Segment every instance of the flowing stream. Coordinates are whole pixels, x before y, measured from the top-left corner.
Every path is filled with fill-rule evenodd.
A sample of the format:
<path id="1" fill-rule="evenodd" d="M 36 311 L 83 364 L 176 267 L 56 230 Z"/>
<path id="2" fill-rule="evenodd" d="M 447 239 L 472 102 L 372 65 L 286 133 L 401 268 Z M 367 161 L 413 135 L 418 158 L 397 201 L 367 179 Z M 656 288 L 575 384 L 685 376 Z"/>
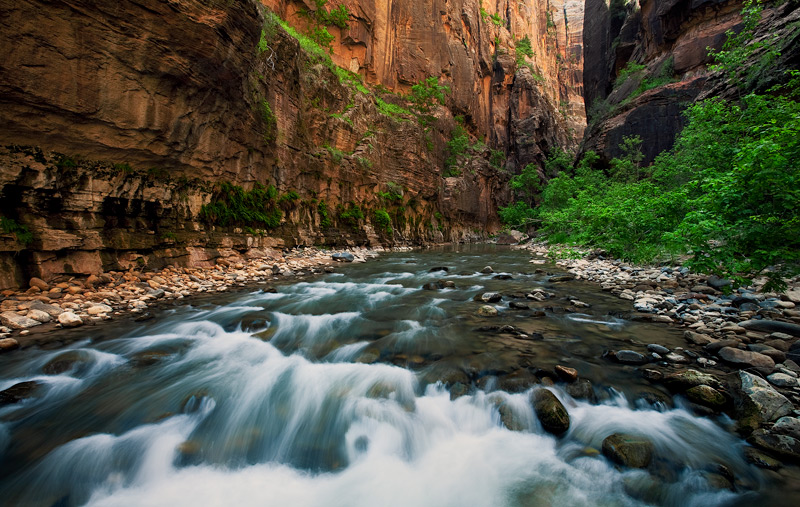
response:
<path id="1" fill-rule="evenodd" d="M 746 444 L 731 433 L 728 419 L 700 417 L 646 382 L 630 367 L 613 366 L 599 356 L 608 348 L 620 348 L 631 341 L 681 346 L 681 333 L 666 326 L 628 321 L 615 315 L 630 310 L 629 305 L 586 283 L 551 284 L 522 251 L 482 245 L 388 254 L 366 264 L 339 266 L 335 274 L 274 286 L 277 292 L 257 290 L 206 298 L 162 311 L 157 319 L 139 324 L 130 320 L 82 329 L 80 339 L 54 350 L 30 349 L 0 356 L 0 391 L 22 382 L 39 382 L 35 397 L 0 407 L 0 497 L 8 505 L 149 505 L 404 506 L 723 505 L 758 503 L 769 484 L 760 470 L 744 462 L 742 450 Z M 647 471 L 618 468 L 598 452 L 606 435 L 622 431 L 647 436 L 655 446 L 656 461 Z M 595 403 L 573 399 L 560 384 L 509 389 L 510 380 L 558 365 L 571 366 L 594 383 Z M 491 290 L 513 295 L 539 287 L 557 295 L 543 304 L 545 318 L 508 307 L 509 297 L 498 303 L 499 317 L 477 317 L 474 296 Z M 532 389 L 551 389 L 569 410 L 571 428 L 559 439 L 543 431 L 529 402 Z M 715 488 L 710 479 L 722 464 L 735 478 L 735 490 Z M 581 314 L 562 312 L 569 295 L 593 305 Z M 457 287 L 432 291 L 420 287 L 438 279 L 452 280 Z M 509 325 L 539 339 L 521 339 L 495 327 Z M 508 430 L 503 419 L 512 418 L 520 431 Z M 488 264 L 497 272 L 490 275 L 479 272 Z"/>

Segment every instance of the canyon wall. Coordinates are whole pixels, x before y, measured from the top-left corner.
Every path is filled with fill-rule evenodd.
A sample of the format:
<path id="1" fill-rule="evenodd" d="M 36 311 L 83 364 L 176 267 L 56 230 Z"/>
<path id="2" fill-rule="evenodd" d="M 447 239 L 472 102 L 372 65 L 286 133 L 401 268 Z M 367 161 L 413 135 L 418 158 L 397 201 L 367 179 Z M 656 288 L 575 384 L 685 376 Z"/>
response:
<path id="1" fill-rule="evenodd" d="M 269 249 L 314 244 L 342 245 L 416 243 L 470 240 L 500 229 L 496 209 L 509 201 L 508 178 L 529 162 L 539 165 L 552 147 L 567 145 L 579 138 L 583 127 L 581 22 L 578 2 L 492 2 L 435 0 L 378 2 L 345 0 L 350 13 L 346 28 L 330 27 L 335 38 L 330 57 L 344 72 L 269 14 L 270 8 L 302 34 L 310 27 L 299 9 L 315 8 L 316 2 L 183 0 L 112 3 L 89 0 L 5 1 L 0 1 L 4 57 L 0 62 L 0 166 L 2 233 L 0 237 L 0 288 L 24 285 L 31 276 L 53 279 L 91 274 L 105 270 L 156 267 L 166 264 L 211 265 L 218 256 L 269 255 Z M 222 223 L 206 207 L 232 198 L 237 192 L 275 186 L 273 204 L 280 212 L 279 224 Z M 406 95 L 412 84 L 431 75 L 450 88 L 445 107 L 435 110 L 431 124 L 418 123 Z M 447 170 L 447 142 L 460 114 L 470 135 L 470 148 Z M 514 43 L 528 35 L 533 55 L 517 59 Z"/>
<path id="2" fill-rule="evenodd" d="M 685 124 L 684 109 L 693 102 L 710 97 L 734 98 L 743 92 L 726 80 L 722 72 L 711 72 L 708 67 L 714 62 L 708 55 L 708 48 L 720 49 L 725 42 L 727 30 L 740 31 L 742 2 L 737 0 L 585 0 L 586 21 L 583 30 L 585 67 L 584 85 L 588 124 L 581 151 L 594 150 L 606 161 L 621 154 L 619 143 L 627 136 L 641 137 L 645 164 L 651 162 L 659 153 L 672 147 L 676 136 Z M 785 79 L 784 70 L 800 67 L 800 10 L 796 1 L 765 5 L 755 39 L 781 51 L 781 55 L 767 66 L 762 63 L 763 51 L 758 51 L 743 65 L 753 77 L 746 90 L 763 91 Z M 627 79 L 619 76 L 639 64 L 642 70 L 627 73 Z"/>

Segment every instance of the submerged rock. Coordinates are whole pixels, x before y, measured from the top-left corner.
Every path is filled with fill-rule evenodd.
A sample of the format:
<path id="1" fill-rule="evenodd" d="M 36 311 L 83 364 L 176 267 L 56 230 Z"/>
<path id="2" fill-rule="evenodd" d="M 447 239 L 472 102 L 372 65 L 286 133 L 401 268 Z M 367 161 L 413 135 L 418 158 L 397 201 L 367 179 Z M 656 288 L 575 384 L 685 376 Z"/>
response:
<path id="1" fill-rule="evenodd" d="M 532 403 L 536 414 L 545 431 L 556 435 L 560 435 L 566 432 L 570 426 L 570 419 L 567 410 L 552 392 L 546 389 L 537 389 L 532 395 Z"/>
<path id="2" fill-rule="evenodd" d="M 24 382 L 18 383 L 0 392 L 0 407 L 5 405 L 17 403 L 25 399 L 36 396 L 37 392 L 43 385 L 41 382 L 35 381 L 28 381 Z"/>
<path id="3" fill-rule="evenodd" d="M 616 361 L 623 364 L 641 365 L 649 362 L 647 358 L 643 354 L 630 350 L 621 350 L 611 353 L 610 356 Z"/>
<path id="4" fill-rule="evenodd" d="M 502 294 L 495 292 L 488 292 L 479 295 L 475 297 L 476 302 L 477 301 L 488 303 L 493 303 L 498 302 L 502 300 Z"/>
<path id="5" fill-rule="evenodd" d="M 591 382 L 586 379 L 579 379 L 573 383 L 567 384 L 566 389 L 567 393 L 574 398 L 580 400 L 586 400 L 592 402 L 596 402 L 596 397 Z"/>
<path id="6" fill-rule="evenodd" d="M 484 305 L 477 309 L 477 311 L 478 315 L 483 316 L 497 316 L 499 312 L 498 311 L 497 309 L 489 305 Z"/>
<path id="7" fill-rule="evenodd" d="M 607 437 L 603 440 L 602 447 L 603 454 L 612 461 L 620 465 L 633 468 L 645 468 L 651 463 L 653 452 L 653 444 L 645 438 L 633 435 L 620 433 L 616 433 Z"/>

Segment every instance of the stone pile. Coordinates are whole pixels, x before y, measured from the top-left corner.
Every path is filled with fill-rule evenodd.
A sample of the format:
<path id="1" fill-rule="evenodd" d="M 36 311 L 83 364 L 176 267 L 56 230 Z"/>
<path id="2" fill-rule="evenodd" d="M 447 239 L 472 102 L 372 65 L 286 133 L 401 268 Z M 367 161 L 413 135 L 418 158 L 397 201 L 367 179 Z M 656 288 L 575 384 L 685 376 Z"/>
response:
<path id="1" fill-rule="evenodd" d="M 168 267 L 156 272 L 143 272 L 133 269 L 123 272 L 112 271 L 82 279 L 75 278 L 51 284 L 37 278 L 30 279 L 30 288 L 24 291 L 3 291 L 0 307 L 0 352 L 17 348 L 19 344 L 11 334 L 26 336 L 32 329 L 50 323 L 49 329 L 78 327 L 87 323 L 103 321 L 127 314 L 143 314 L 151 305 L 164 300 L 177 300 L 197 294 L 221 292 L 255 283 L 273 282 L 285 277 L 299 276 L 333 271 L 335 262 L 364 262 L 379 255 L 380 249 L 352 249 L 348 251 L 326 251 L 314 248 L 306 248 L 281 253 L 276 251 L 271 257 L 252 259 L 238 257 L 217 259 L 213 268 Z"/>

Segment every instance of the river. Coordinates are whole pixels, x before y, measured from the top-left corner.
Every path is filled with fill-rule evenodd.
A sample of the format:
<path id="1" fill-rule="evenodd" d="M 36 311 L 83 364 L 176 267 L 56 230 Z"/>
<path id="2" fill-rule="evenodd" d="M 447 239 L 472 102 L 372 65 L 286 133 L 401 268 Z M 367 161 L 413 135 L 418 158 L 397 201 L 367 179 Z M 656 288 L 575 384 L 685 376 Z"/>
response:
<path id="1" fill-rule="evenodd" d="M 631 305 L 583 282 L 551 283 L 546 271 L 558 272 L 553 265 L 533 265 L 527 252 L 487 244 L 388 254 L 368 263 L 337 266 L 337 272 L 299 282 L 281 282 L 269 288 L 194 299 L 190 303 L 162 310 L 156 319 L 140 323 L 130 320 L 82 329 L 77 340 L 53 350 L 30 349 L 0 356 L 0 391 L 22 382 L 36 382 L 36 396 L 0 407 L 0 497 L 9 505 L 151 505 L 402 506 L 726 505 L 759 503 L 771 482 L 743 458 L 744 443 L 733 432 L 726 416 L 703 417 L 648 383 L 634 367 L 612 364 L 601 357 L 604 350 L 632 343 L 659 343 L 672 348 L 684 343 L 680 332 L 667 326 L 626 320 Z M 618 468 L 598 451 L 604 438 L 615 431 L 641 434 L 653 442 L 656 459 L 647 470 Z M 543 430 L 528 400 L 535 389 L 549 389 L 565 404 L 572 422 L 567 433 L 556 438 Z M 570 397 L 562 382 L 532 385 L 532 378 L 544 379 L 556 364 L 572 367 L 593 383 L 592 401 Z M 497 317 L 477 317 L 473 296 L 493 290 L 504 294 Z M 537 306 L 546 312 L 509 308 L 508 303 L 537 289 L 556 294 Z M 734 479 L 735 491 L 712 486 L 721 466 Z M 564 312 L 570 296 L 591 305 L 580 313 Z M 422 290 L 422 285 L 442 279 L 456 283 L 454 289 Z M 489 264 L 495 273 L 480 273 Z"/>

